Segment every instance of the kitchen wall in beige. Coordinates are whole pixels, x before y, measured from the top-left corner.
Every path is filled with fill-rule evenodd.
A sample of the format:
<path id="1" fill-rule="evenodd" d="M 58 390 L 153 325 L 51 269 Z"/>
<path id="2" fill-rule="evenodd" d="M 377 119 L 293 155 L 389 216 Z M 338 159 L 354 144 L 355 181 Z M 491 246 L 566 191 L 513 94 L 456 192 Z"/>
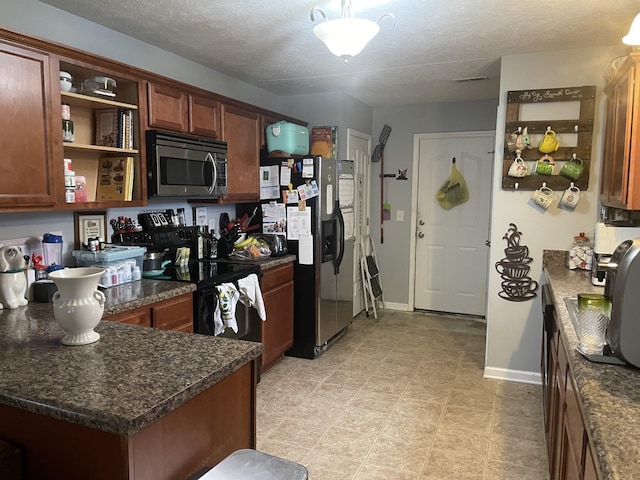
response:
<path id="1" fill-rule="evenodd" d="M 532 382 L 539 381 L 541 318 L 540 298 L 522 302 L 510 302 L 497 296 L 502 287 L 500 275 L 491 266 L 504 257 L 505 242 L 502 238 L 513 221 L 522 233 L 521 243 L 527 245 L 532 259 L 530 277 L 540 281 L 543 250 L 569 250 L 575 235 L 582 231 L 590 234 L 599 215 L 598 192 L 603 134 L 604 95 L 602 91 L 604 84 L 603 74 L 612 58 L 625 54 L 622 44 L 608 48 L 579 49 L 538 54 L 508 56 L 502 58 L 500 95 L 496 125 L 495 163 L 492 202 L 490 269 L 488 290 L 486 375 Z M 531 191 L 505 191 L 501 189 L 502 153 L 504 148 L 506 91 L 578 86 L 596 85 L 597 95 L 589 188 L 583 192 L 580 203 L 574 212 L 560 210 L 555 203 L 545 213 L 530 204 Z"/>

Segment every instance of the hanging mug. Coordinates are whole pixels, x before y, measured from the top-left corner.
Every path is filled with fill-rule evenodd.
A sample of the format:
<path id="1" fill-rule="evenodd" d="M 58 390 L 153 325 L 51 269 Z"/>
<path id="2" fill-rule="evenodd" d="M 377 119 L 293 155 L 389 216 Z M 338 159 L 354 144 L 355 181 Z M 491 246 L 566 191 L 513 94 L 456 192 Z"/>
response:
<path id="1" fill-rule="evenodd" d="M 534 191 L 531 198 L 538 205 L 546 210 L 549 208 L 553 200 L 553 191 L 550 187 L 543 186 Z"/>
<path id="2" fill-rule="evenodd" d="M 570 187 L 566 189 L 560 201 L 560 203 L 562 206 L 572 210 L 575 208 L 580 198 L 580 189 L 572 183 Z"/>
<path id="3" fill-rule="evenodd" d="M 518 177 L 518 178 L 526 176 L 528 173 L 528 169 L 523 159 L 518 155 L 510 166 L 508 171 L 508 175 L 512 177 Z"/>
<path id="4" fill-rule="evenodd" d="M 554 170 L 554 166 L 555 166 L 553 157 L 548 155 L 544 155 L 544 156 L 540 158 L 536 164 L 536 168 L 535 170 L 536 174 L 543 175 L 552 175 Z"/>
<path id="5" fill-rule="evenodd" d="M 517 148 L 516 142 L 517 138 L 517 133 L 510 133 L 512 134 L 507 134 L 506 141 L 506 145 L 507 149 L 511 152 L 516 152 Z"/>
<path id="6" fill-rule="evenodd" d="M 561 174 L 571 179 L 576 180 L 579 178 L 582 173 L 584 168 L 584 164 L 582 160 L 574 155 L 571 159 L 564 164 L 560 171 Z"/>
<path id="7" fill-rule="evenodd" d="M 540 152 L 545 153 L 551 153 L 557 151 L 559 147 L 559 142 L 554 131 L 550 129 L 548 129 L 543 136 L 540 143 L 538 148 Z"/>

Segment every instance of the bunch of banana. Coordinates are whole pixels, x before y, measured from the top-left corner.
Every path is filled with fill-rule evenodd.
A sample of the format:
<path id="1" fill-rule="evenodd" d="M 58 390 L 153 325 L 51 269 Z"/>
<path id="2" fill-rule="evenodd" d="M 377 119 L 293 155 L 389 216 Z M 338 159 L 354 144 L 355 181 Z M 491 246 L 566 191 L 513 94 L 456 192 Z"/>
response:
<path id="1" fill-rule="evenodd" d="M 260 241 L 257 238 L 253 237 L 247 237 L 246 239 L 238 243 L 234 243 L 234 249 L 242 249 L 248 246 L 253 245 L 258 245 Z"/>

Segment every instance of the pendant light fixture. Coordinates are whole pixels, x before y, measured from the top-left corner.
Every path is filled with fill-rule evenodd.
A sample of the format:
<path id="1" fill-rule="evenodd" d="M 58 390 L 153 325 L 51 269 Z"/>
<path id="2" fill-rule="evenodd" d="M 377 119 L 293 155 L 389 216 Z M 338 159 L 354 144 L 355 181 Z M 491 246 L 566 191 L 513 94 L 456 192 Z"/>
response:
<path id="1" fill-rule="evenodd" d="M 624 44 L 635 46 L 640 45 L 640 13 L 634 19 L 629 30 L 628 34 L 624 36 L 622 40 Z"/>
<path id="2" fill-rule="evenodd" d="M 395 18 L 393 14 L 386 13 L 380 16 L 375 22 L 370 20 L 354 18 L 351 11 L 351 0 L 342 0 L 342 10 L 341 17 L 337 19 L 329 20 L 323 11 L 318 7 L 314 7 L 310 13 L 311 22 L 315 21 L 314 13 L 316 12 L 325 20 L 313 28 L 313 33 L 322 41 L 333 54 L 341 58 L 346 63 L 354 56 L 361 52 L 370 40 L 374 38 L 380 30 L 379 23 L 384 17 L 391 17 L 395 26 Z"/>

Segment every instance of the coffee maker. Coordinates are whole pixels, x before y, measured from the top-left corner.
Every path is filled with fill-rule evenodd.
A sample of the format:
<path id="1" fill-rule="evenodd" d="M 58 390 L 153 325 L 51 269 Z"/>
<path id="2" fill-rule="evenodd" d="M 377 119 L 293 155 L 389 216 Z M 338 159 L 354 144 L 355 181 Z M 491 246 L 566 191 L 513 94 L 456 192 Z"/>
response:
<path id="1" fill-rule="evenodd" d="M 638 314 L 640 310 L 640 237 L 633 240 L 626 240 L 617 246 L 608 262 L 602 264 L 601 268 L 607 271 L 604 295 L 611 300 L 611 310 L 610 319 L 607 329 L 607 342 L 615 356 L 629 364 L 640 367 L 640 318 Z"/>
<path id="2" fill-rule="evenodd" d="M 607 222 L 602 221 L 595 224 L 594 232 L 594 241 L 593 252 L 594 256 L 592 264 L 592 274 L 591 279 L 593 285 L 604 286 L 606 281 L 607 271 L 606 264 L 609 262 L 614 251 L 619 244 L 626 240 L 640 237 L 640 227 L 628 226 L 622 226 Z"/>

